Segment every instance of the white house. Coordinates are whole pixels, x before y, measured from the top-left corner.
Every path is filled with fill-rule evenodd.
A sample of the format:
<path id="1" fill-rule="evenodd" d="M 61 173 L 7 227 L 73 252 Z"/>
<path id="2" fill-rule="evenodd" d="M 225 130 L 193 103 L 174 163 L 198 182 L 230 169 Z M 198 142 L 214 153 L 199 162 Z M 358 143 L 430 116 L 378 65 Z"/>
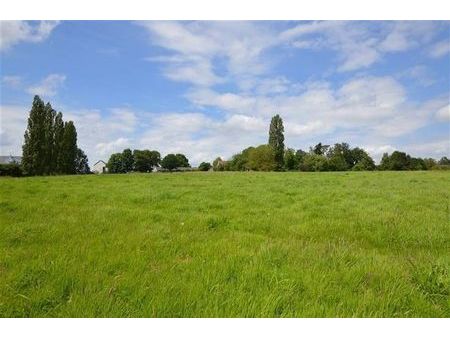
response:
<path id="1" fill-rule="evenodd" d="M 94 164 L 92 168 L 92 172 L 97 173 L 95 174 L 99 174 L 106 173 L 108 171 L 106 165 L 106 164 L 103 160 L 99 160 Z"/>

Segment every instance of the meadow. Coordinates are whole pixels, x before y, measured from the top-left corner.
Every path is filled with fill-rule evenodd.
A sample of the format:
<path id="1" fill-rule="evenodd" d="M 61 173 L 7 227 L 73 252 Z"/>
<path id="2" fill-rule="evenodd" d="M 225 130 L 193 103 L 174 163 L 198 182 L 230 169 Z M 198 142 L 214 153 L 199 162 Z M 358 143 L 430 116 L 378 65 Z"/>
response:
<path id="1" fill-rule="evenodd" d="M 290 173 L 227 172 L 60 176 L 0 179 L 0 317 L 450 317 L 450 172 L 427 171 L 423 172 L 390 172 Z"/>

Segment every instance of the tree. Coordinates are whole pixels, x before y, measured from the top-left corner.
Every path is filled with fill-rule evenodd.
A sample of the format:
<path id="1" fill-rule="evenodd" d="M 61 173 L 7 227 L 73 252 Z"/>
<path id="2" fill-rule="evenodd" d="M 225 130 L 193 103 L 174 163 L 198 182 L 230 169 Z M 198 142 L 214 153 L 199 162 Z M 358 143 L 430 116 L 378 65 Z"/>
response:
<path id="1" fill-rule="evenodd" d="M 435 159 L 431 158 L 425 158 L 424 161 L 427 171 L 428 170 L 432 169 L 437 163 Z"/>
<path id="2" fill-rule="evenodd" d="M 45 144 L 45 106 L 43 101 L 36 95 L 33 100 L 32 107 L 29 114 L 27 130 L 25 131 L 24 138 L 24 142 L 22 150 L 22 164 L 25 175 L 40 175 L 45 174 L 46 149 Z"/>
<path id="3" fill-rule="evenodd" d="M 160 154 L 158 151 L 142 150 L 135 150 L 133 151 L 134 163 L 134 168 L 136 171 L 143 172 L 150 172 L 154 169 L 152 168 L 158 166 L 160 162 Z"/>
<path id="4" fill-rule="evenodd" d="M 225 165 L 225 161 L 223 161 L 221 157 L 217 157 L 213 162 L 213 170 L 216 171 L 224 171 Z"/>
<path id="5" fill-rule="evenodd" d="M 328 160 L 325 156 L 316 154 L 314 153 L 310 153 L 305 156 L 302 167 L 302 170 L 307 171 L 326 171 L 329 169 L 328 166 Z"/>
<path id="6" fill-rule="evenodd" d="M 294 149 L 290 148 L 289 148 L 285 151 L 284 160 L 284 168 L 287 170 L 293 170 L 298 169 L 298 166 L 299 162 Z"/>
<path id="7" fill-rule="evenodd" d="M 325 155 L 329 147 L 329 145 L 322 145 L 322 143 L 320 142 L 312 148 L 310 148 L 310 152 L 313 153 L 317 155 Z"/>
<path id="8" fill-rule="evenodd" d="M 381 161 L 380 168 L 382 170 L 410 170 L 411 168 L 411 157 L 405 153 L 404 152 L 394 151 L 390 156 L 386 153 L 384 153 Z"/>
<path id="9" fill-rule="evenodd" d="M 284 162 L 284 147 L 285 149 L 284 142 L 284 130 L 282 118 L 277 114 L 272 119 L 270 124 L 269 133 L 269 144 L 272 148 L 274 153 L 275 162 L 276 164 L 275 169 L 280 170 L 283 168 Z"/>
<path id="10" fill-rule="evenodd" d="M 162 159 L 161 164 L 162 167 L 170 171 L 177 168 L 179 165 L 179 160 L 175 154 L 168 154 Z"/>
<path id="11" fill-rule="evenodd" d="M 351 150 L 351 151 L 354 164 L 352 168 L 352 170 L 374 170 L 376 166 L 375 167 L 375 163 L 368 153 L 364 150 L 360 148 L 356 147 Z"/>
<path id="12" fill-rule="evenodd" d="M 275 159 L 275 152 L 273 147 L 269 145 L 260 145 L 249 152 L 248 166 L 251 170 L 262 171 L 270 171 L 274 170 L 278 168 L 278 164 Z"/>
<path id="13" fill-rule="evenodd" d="M 441 158 L 438 162 L 439 165 L 450 165 L 450 159 L 448 159 L 448 158 L 444 156 L 444 157 Z"/>
<path id="14" fill-rule="evenodd" d="M 64 164 L 63 142 L 64 128 L 64 123 L 62 117 L 62 113 L 60 112 L 55 116 L 54 127 L 54 149 L 53 153 L 54 169 L 55 173 L 62 173 Z"/>
<path id="15" fill-rule="evenodd" d="M 64 131 L 62 143 L 62 148 L 61 150 L 63 159 L 62 168 L 62 173 L 67 174 L 75 174 L 75 161 L 77 153 L 77 134 L 76 129 L 72 121 L 64 122 Z"/>
<path id="16" fill-rule="evenodd" d="M 75 172 L 78 174 L 88 174 L 90 173 L 90 169 L 88 163 L 88 159 L 86 155 L 82 149 L 78 148 L 77 151 L 75 161 Z"/>
<path id="17" fill-rule="evenodd" d="M 134 157 L 132 152 L 131 149 L 127 148 L 128 149 L 124 149 L 122 153 L 122 159 L 123 171 L 125 172 L 129 172 L 133 171 L 134 165 Z"/>
<path id="18" fill-rule="evenodd" d="M 110 157 L 107 164 L 108 172 L 111 173 L 124 173 L 123 162 L 122 157 L 122 153 L 115 153 L 110 156 Z"/>
<path id="19" fill-rule="evenodd" d="M 44 169 L 44 174 L 50 174 L 55 172 L 55 164 L 54 155 L 55 157 L 54 150 L 54 124 L 56 113 L 49 102 L 45 106 L 44 113 L 44 117 L 43 134 L 44 132 L 43 140 L 44 156 L 45 160 Z"/>
<path id="20" fill-rule="evenodd" d="M 187 157 L 183 154 L 177 154 L 175 155 L 178 161 L 178 167 L 190 167 L 189 161 L 188 161 Z"/>
<path id="21" fill-rule="evenodd" d="M 198 167 L 199 170 L 202 171 L 209 171 L 211 168 L 212 167 L 210 163 L 208 162 L 202 162 Z"/>

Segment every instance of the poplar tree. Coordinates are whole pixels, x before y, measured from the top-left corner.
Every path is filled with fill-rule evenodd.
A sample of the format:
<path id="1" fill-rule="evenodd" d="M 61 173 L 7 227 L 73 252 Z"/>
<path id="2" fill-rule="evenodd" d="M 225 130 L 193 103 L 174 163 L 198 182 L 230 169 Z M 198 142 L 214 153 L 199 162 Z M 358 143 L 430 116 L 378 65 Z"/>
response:
<path id="1" fill-rule="evenodd" d="M 272 148 L 274 152 L 275 162 L 276 166 L 275 167 L 276 170 L 282 170 L 284 163 L 284 148 L 285 150 L 284 141 L 284 130 L 282 118 L 278 115 L 273 116 L 270 124 L 269 135 L 269 144 Z"/>
<path id="2" fill-rule="evenodd" d="M 45 134 L 44 130 L 45 122 L 45 106 L 43 101 L 36 95 L 33 101 L 28 120 L 28 124 L 24 136 L 24 143 L 22 149 L 22 164 L 25 175 L 40 175 L 44 174 L 44 170 L 46 159 Z"/>
<path id="3" fill-rule="evenodd" d="M 62 149 L 63 145 L 64 127 L 64 123 L 62 117 L 62 113 L 60 112 L 55 116 L 54 127 L 54 144 L 53 142 L 54 152 L 53 158 L 54 164 L 54 171 L 58 174 L 63 172 L 64 162 L 64 155 Z"/>
<path id="4" fill-rule="evenodd" d="M 64 130 L 62 143 L 62 147 L 61 152 L 62 150 L 63 164 L 62 162 L 63 168 L 62 173 L 67 174 L 75 174 L 76 172 L 75 165 L 75 161 L 77 153 L 77 135 L 75 127 L 72 121 L 64 122 Z"/>

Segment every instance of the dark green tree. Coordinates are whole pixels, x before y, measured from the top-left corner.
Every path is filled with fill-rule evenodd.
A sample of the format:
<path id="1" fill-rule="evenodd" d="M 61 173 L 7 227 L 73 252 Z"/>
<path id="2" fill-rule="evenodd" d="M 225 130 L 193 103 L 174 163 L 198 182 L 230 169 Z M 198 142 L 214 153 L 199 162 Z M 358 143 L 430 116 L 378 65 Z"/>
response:
<path id="1" fill-rule="evenodd" d="M 86 155 L 82 149 L 78 148 L 77 151 L 75 161 L 75 172 L 78 174 L 89 174 L 90 172 L 90 168 L 88 164 L 88 159 Z"/>
<path id="2" fill-rule="evenodd" d="M 189 161 L 188 161 L 187 157 L 183 154 L 176 154 L 175 156 L 177 157 L 178 163 L 178 167 L 190 167 Z"/>
<path id="3" fill-rule="evenodd" d="M 268 143 L 272 148 L 274 153 L 276 166 L 275 167 L 276 170 L 282 170 L 284 163 L 284 148 L 285 150 L 284 141 L 284 130 L 282 118 L 278 115 L 273 116 L 270 124 L 269 133 L 269 139 Z"/>
<path id="4" fill-rule="evenodd" d="M 325 155 L 329 147 L 329 145 L 322 145 L 322 144 L 320 141 L 318 144 L 313 147 L 310 147 L 310 152 L 315 154 L 318 155 Z"/>
<path id="5" fill-rule="evenodd" d="M 115 153 L 110 156 L 110 157 L 107 164 L 108 172 L 111 173 L 124 173 L 124 170 L 122 157 L 122 153 Z"/>
<path id="6" fill-rule="evenodd" d="M 170 171 L 171 171 L 179 167 L 179 160 L 175 154 L 168 154 L 162 159 L 161 164 L 162 167 Z"/>
<path id="7" fill-rule="evenodd" d="M 62 143 L 62 150 L 61 148 L 63 160 L 62 167 L 62 173 L 67 174 L 76 174 L 75 161 L 78 147 L 77 146 L 77 134 L 76 129 L 72 121 L 64 122 L 64 131 Z"/>
<path id="8" fill-rule="evenodd" d="M 64 162 L 63 144 L 64 132 L 64 124 L 61 112 L 58 112 L 55 117 L 54 126 L 54 130 L 53 153 L 53 159 L 54 163 L 53 165 L 55 173 L 59 174 L 63 172 Z"/>
<path id="9" fill-rule="evenodd" d="M 444 157 L 441 158 L 438 162 L 439 165 L 450 165 L 450 159 L 448 159 L 448 158 L 444 156 Z"/>
<path id="10" fill-rule="evenodd" d="M 46 111 L 44 102 L 36 95 L 33 100 L 32 107 L 29 114 L 27 129 L 24 135 L 24 143 L 22 149 L 22 164 L 25 175 L 41 175 L 45 174 L 45 169 L 47 165 L 47 154 L 46 152 L 47 148 L 45 144 L 46 140 L 45 128 L 46 118 Z"/>
<path id="11" fill-rule="evenodd" d="M 285 151 L 284 160 L 284 166 L 286 170 L 294 170 L 298 169 L 299 162 L 297 157 L 294 149 L 289 148 Z"/>
<path id="12" fill-rule="evenodd" d="M 129 172 L 133 171 L 134 165 L 134 157 L 132 152 L 131 149 L 127 148 L 128 149 L 124 149 L 122 153 L 123 169 L 124 172 Z"/>
<path id="13" fill-rule="evenodd" d="M 209 171 L 212 167 L 212 165 L 208 162 L 203 162 L 198 166 L 198 170 L 201 171 Z"/>
<path id="14" fill-rule="evenodd" d="M 158 166 L 160 162 L 160 154 L 158 151 L 142 150 L 135 150 L 133 151 L 134 163 L 134 168 L 136 171 L 143 172 L 150 172 L 152 171 L 154 167 Z"/>

